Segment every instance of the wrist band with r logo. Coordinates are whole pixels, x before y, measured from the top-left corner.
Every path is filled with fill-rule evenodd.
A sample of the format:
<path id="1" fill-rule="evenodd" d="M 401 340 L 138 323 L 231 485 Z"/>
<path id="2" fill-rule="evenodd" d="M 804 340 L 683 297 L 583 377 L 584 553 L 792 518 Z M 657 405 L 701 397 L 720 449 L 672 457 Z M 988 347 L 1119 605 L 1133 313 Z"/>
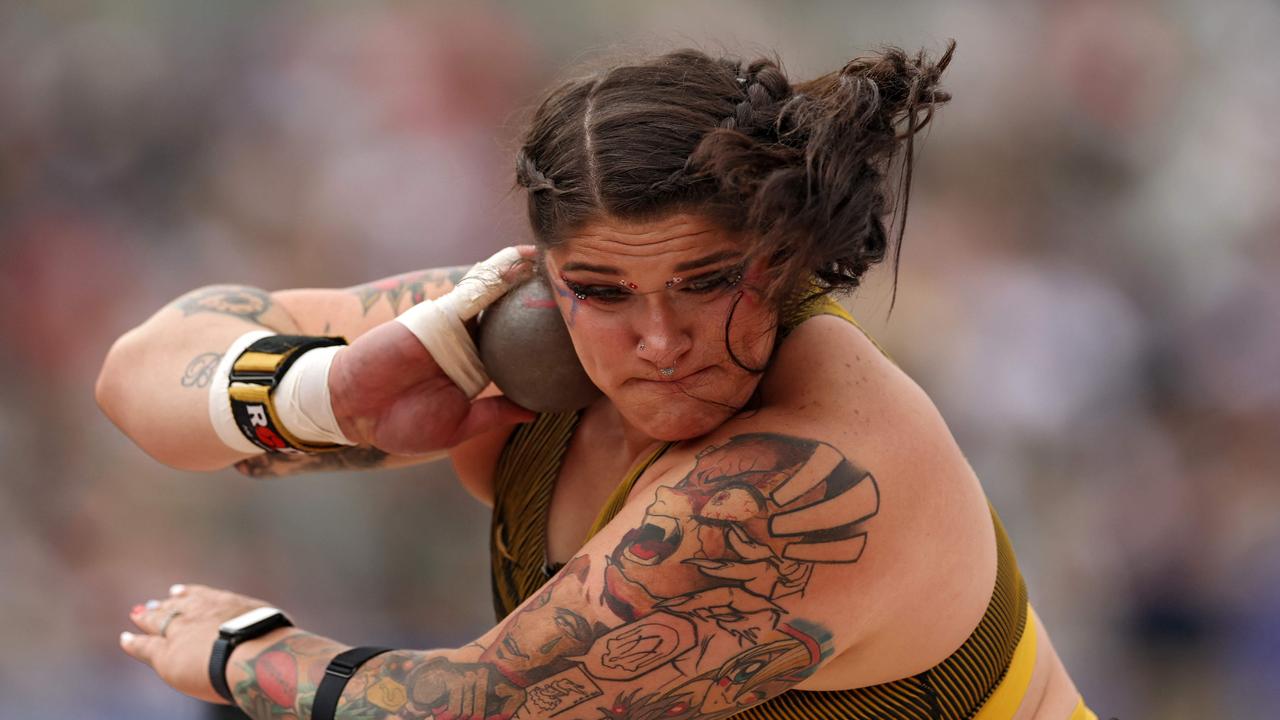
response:
<path id="1" fill-rule="evenodd" d="M 307 351 L 318 348 L 347 344 L 343 338 L 287 335 L 271 335 L 255 341 L 237 357 L 230 371 L 228 392 L 232 414 L 236 425 L 250 442 L 268 452 L 285 453 L 313 453 L 342 449 L 344 445 L 303 441 L 289 432 L 280 421 L 271 395 L 292 364 Z"/>

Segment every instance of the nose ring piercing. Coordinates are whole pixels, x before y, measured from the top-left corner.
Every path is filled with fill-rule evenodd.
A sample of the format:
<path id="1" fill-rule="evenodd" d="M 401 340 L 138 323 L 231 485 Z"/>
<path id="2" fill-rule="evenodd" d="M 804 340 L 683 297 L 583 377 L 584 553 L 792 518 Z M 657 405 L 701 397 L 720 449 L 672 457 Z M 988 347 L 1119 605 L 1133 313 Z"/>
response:
<path id="1" fill-rule="evenodd" d="M 646 348 L 646 346 L 643 341 L 641 341 L 638 349 L 643 352 Z"/>
<path id="2" fill-rule="evenodd" d="M 670 367 L 666 368 L 661 368 L 659 371 L 663 376 L 668 377 L 672 376 L 675 371 L 675 367 Z"/>

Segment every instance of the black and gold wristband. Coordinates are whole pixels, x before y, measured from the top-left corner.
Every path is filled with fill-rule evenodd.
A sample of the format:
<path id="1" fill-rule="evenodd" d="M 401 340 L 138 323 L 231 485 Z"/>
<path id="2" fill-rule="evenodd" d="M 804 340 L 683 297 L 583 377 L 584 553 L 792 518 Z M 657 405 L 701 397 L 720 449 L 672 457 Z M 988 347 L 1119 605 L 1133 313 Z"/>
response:
<path id="1" fill-rule="evenodd" d="M 316 348 L 347 344 L 344 338 L 288 335 L 273 335 L 256 340 L 237 357 L 230 370 L 228 391 L 232 413 L 238 428 L 250 442 L 268 452 L 285 453 L 311 453 L 337 450 L 347 446 L 325 443 L 312 443 L 301 440 L 288 432 L 278 418 L 272 398 L 272 394 L 290 367 L 303 353 Z"/>

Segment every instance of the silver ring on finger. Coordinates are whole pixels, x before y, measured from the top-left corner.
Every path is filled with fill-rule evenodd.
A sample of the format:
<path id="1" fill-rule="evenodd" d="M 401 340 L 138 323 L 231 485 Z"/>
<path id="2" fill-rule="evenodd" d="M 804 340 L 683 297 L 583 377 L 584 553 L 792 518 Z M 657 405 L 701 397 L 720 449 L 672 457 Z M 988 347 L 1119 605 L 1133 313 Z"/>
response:
<path id="1" fill-rule="evenodd" d="M 161 637 L 166 637 L 166 631 L 173 620 L 178 616 L 182 614 L 182 612 L 177 610 L 173 610 L 165 616 L 165 617 L 161 622 L 158 629 L 158 635 Z"/>

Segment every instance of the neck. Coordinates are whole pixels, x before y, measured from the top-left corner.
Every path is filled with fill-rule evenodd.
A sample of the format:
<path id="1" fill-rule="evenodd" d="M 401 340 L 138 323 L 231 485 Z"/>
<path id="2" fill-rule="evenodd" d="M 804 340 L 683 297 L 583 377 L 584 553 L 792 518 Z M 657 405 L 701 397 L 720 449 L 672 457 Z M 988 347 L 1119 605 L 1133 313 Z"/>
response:
<path id="1" fill-rule="evenodd" d="M 621 437 L 623 449 L 630 460 L 628 467 L 634 465 L 646 451 L 650 450 L 655 443 L 661 442 L 647 434 L 628 421 L 606 397 L 602 397 L 594 409 L 609 426 Z"/>

